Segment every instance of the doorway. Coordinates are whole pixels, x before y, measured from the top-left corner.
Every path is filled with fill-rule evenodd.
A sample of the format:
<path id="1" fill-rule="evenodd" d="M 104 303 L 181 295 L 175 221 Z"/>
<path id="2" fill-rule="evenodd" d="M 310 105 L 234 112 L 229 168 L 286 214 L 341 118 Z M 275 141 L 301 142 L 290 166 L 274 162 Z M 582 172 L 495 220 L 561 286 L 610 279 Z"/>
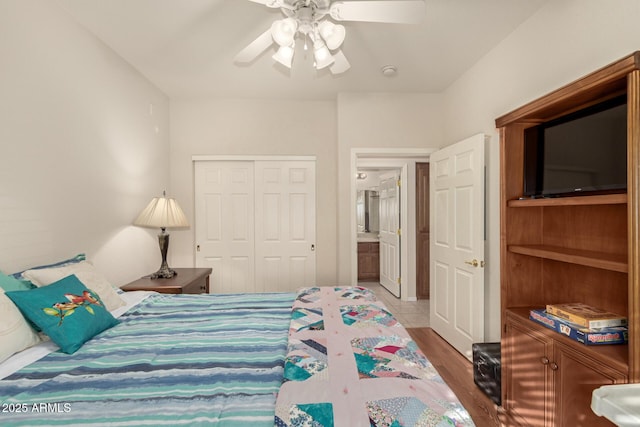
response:
<path id="1" fill-rule="evenodd" d="M 400 240 L 400 251 L 402 255 L 400 261 L 400 299 L 407 301 L 416 301 L 416 262 L 416 162 L 428 162 L 430 154 L 437 150 L 428 148 L 422 149 L 375 148 L 353 148 L 351 152 L 350 176 L 351 176 L 351 220 L 350 234 L 351 250 L 351 283 L 356 285 L 358 276 L 357 259 L 358 250 L 357 229 L 357 187 L 356 182 L 357 172 L 359 168 L 382 169 L 396 169 L 400 171 L 400 226 L 401 234 L 404 238 Z"/>
<path id="2" fill-rule="evenodd" d="M 400 244 L 402 237 L 400 233 L 400 181 L 401 169 L 396 167 L 391 168 L 383 167 L 359 167 L 357 175 L 357 195 L 356 210 L 357 214 L 358 268 L 358 280 L 378 283 L 397 298 L 401 298 L 400 275 L 400 263 L 402 255 L 400 248 Z"/>

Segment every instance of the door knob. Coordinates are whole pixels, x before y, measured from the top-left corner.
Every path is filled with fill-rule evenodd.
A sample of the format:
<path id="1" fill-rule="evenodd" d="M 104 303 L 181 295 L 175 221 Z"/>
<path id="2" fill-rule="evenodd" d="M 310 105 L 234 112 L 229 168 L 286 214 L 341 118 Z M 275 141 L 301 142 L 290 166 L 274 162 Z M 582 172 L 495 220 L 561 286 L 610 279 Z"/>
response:
<path id="1" fill-rule="evenodd" d="M 465 263 L 474 267 L 478 267 L 479 263 L 478 260 L 474 259 L 470 261 L 464 261 Z"/>

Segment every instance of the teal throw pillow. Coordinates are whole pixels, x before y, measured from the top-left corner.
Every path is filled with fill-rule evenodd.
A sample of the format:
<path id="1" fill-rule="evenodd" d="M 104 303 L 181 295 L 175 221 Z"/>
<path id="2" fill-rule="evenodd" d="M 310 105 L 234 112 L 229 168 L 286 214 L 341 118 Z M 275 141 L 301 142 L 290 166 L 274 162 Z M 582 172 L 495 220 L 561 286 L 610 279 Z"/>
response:
<path id="1" fill-rule="evenodd" d="M 5 275 L 4 273 L 0 272 L 0 287 L 5 291 L 13 291 L 33 289 L 29 282 L 19 280 L 12 276 Z"/>
<path id="2" fill-rule="evenodd" d="M 64 353 L 71 354 L 78 350 L 86 341 L 105 330 L 119 323 L 106 308 L 96 293 L 86 288 L 75 275 L 71 275 L 47 286 L 26 291 L 18 291 L 6 292 L 7 297 L 11 299 L 26 318 L 36 325 L 58 345 Z"/>

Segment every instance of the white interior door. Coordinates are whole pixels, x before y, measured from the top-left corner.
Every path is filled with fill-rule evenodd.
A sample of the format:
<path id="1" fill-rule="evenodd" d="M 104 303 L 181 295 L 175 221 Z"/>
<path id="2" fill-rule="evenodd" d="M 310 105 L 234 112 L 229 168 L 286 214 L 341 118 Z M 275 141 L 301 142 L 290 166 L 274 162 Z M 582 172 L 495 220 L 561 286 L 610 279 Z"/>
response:
<path id="1" fill-rule="evenodd" d="M 400 205 L 399 174 L 396 172 L 381 176 L 379 188 L 380 256 L 380 284 L 397 297 L 400 297 L 401 289 L 400 262 Z"/>
<path id="2" fill-rule="evenodd" d="M 430 202 L 431 255 L 430 276 L 430 326 L 460 352 L 471 360 L 473 342 L 484 342 L 484 214 L 485 210 L 484 169 L 484 134 L 479 134 L 434 153 L 430 157 L 430 179 L 431 183 Z"/>
<path id="3" fill-rule="evenodd" d="M 316 285 L 315 228 L 315 161 L 294 161 L 282 162 L 258 161 L 255 166 L 256 190 L 256 288 L 260 291 L 293 291 L 300 287 Z"/>
<path id="4" fill-rule="evenodd" d="M 210 288 L 211 293 L 256 292 L 254 266 L 254 162 L 219 161 L 195 162 L 195 219 L 196 267 L 211 267 Z"/>
<path id="5" fill-rule="evenodd" d="M 291 291 L 303 286 L 312 286 L 316 284 L 315 230 L 316 224 L 315 181 L 315 161 L 311 160 L 209 160 L 195 162 L 195 215 L 196 267 L 212 267 L 210 286 L 211 293 L 266 292 Z"/>

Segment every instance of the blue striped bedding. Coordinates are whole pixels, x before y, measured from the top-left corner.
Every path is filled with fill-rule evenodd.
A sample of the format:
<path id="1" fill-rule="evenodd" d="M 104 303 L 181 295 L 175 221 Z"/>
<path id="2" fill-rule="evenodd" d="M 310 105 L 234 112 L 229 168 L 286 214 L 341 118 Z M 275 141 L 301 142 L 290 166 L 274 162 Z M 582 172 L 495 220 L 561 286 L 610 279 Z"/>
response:
<path id="1" fill-rule="evenodd" d="M 120 317 L 121 323 L 97 336 L 72 355 L 55 352 L 0 381 L 0 425 L 107 425 L 118 426 L 141 425 L 187 425 L 256 426 L 273 426 L 276 395 L 282 381 L 291 309 L 295 294 L 268 294 L 200 295 L 152 295 Z"/>

